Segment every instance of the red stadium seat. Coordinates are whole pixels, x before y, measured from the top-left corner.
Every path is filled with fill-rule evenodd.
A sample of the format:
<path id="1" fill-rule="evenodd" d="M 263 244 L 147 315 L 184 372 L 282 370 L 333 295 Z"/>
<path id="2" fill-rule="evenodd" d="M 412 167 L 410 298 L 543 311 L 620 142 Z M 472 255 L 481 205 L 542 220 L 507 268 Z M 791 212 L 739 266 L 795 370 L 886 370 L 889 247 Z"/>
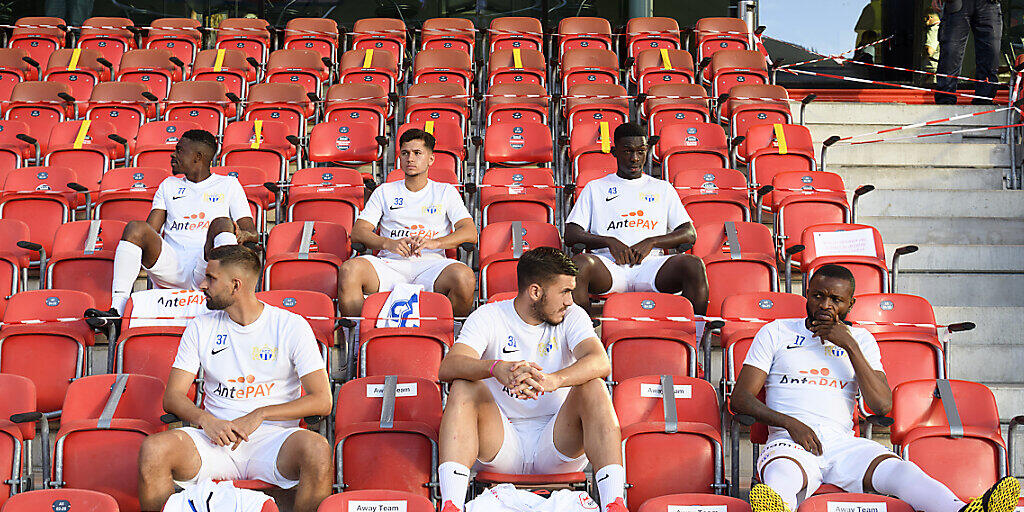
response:
<path id="1" fill-rule="evenodd" d="M 312 50 L 300 49 L 282 49 L 271 52 L 267 65 L 267 74 L 265 79 L 267 83 L 297 83 L 303 86 L 306 93 L 312 93 L 321 98 L 323 85 L 330 77 L 330 71 L 323 62 L 320 54 Z"/>
<path id="2" fill-rule="evenodd" d="M 680 32 L 678 23 L 675 19 L 667 17 L 636 17 L 628 20 L 626 26 L 626 41 L 629 57 L 637 57 L 640 52 L 649 49 L 680 49 Z"/>
<path id="3" fill-rule="evenodd" d="M 97 191 L 102 176 L 111 166 L 114 159 L 124 156 L 125 148 L 107 137 L 118 132 L 112 124 L 102 121 L 82 120 L 84 121 L 66 121 L 58 123 L 52 128 L 43 162 L 47 166 L 52 166 L 73 168 L 78 182 L 91 191 Z"/>
<path id="4" fill-rule="evenodd" d="M 602 321 L 602 341 L 606 348 L 612 367 L 608 380 L 612 384 L 621 383 L 629 379 L 649 375 L 669 374 L 695 377 L 701 372 L 695 333 L 694 314 L 692 306 L 686 298 L 676 295 L 653 292 L 629 292 L 608 294 L 602 315 L 608 319 Z"/>
<path id="5" fill-rule="evenodd" d="M 113 65 L 113 72 L 117 72 L 121 57 L 124 53 L 137 47 L 133 32 L 128 27 L 134 28 L 133 22 L 129 18 L 109 17 L 92 17 L 83 22 L 78 40 L 78 48 L 85 50 L 96 50 L 108 61 Z"/>
<path id="6" fill-rule="evenodd" d="M 626 501 L 631 511 L 637 511 L 644 502 L 655 497 L 679 493 L 718 493 L 724 491 L 723 450 L 719 430 L 719 416 L 718 399 L 713 387 L 706 381 L 679 375 L 651 375 L 627 380 L 614 387 L 613 402 L 622 430 L 623 450 L 627 484 Z M 665 388 L 673 389 L 674 400 L 670 404 L 663 403 Z M 671 452 L 671 458 L 664 457 Z"/>
<path id="7" fill-rule="evenodd" d="M 764 84 L 769 83 L 769 79 L 766 61 L 763 55 L 757 51 L 751 50 L 734 50 L 726 49 L 715 52 L 711 58 L 710 69 L 712 84 L 711 88 L 712 96 L 717 97 L 723 94 L 729 94 L 733 85 L 746 84 Z"/>
<path id="8" fill-rule="evenodd" d="M 140 83 L 147 87 L 147 90 L 161 99 L 165 98 L 169 92 L 171 83 L 182 80 L 185 73 L 183 69 L 169 59 L 175 58 L 171 51 L 166 49 L 137 49 L 126 52 L 121 58 L 119 69 L 116 80 L 122 82 L 133 82 Z"/>
<path id="9" fill-rule="evenodd" d="M 188 121 L 198 123 L 216 135 L 222 134 L 226 120 L 236 108 L 227 95 L 228 91 L 223 83 L 208 81 L 195 80 L 185 82 L 173 83 L 168 97 L 169 103 L 164 116 L 166 121 Z"/>
<path id="10" fill-rule="evenodd" d="M 239 165 L 225 165 L 227 166 L 211 167 L 211 173 L 237 178 L 242 186 L 254 220 L 258 229 L 262 233 L 266 231 L 267 212 L 274 198 L 273 194 L 265 188 L 264 184 L 273 181 L 276 177 L 273 172 L 263 168 Z"/>
<path id="11" fill-rule="evenodd" d="M 748 128 L 755 125 L 766 124 L 792 124 L 793 120 L 788 101 L 789 97 L 787 92 L 782 86 L 762 84 L 741 84 L 733 87 L 729 94 L 729 98 L 722 104 L 719 114 L 722 121 L 728 122 L 731 128 L 731 137 L 745 136 Z"/>
<path id="12" fill-rule="evenodd" d="M 0 195 L 0 218 L 21 220 L 30 228 L 30 241 L 41 244 L 48 254 L 52 252 L 52 240 L 53 234 L 61 224 L 72 220 L 76 203 L 76 193 L 69 188 L 68 183 L 76 182 L 76 176 L 73 170 L 63 167 L 33 167 L 13 170 L 5 179 L 3 191 Z"/>
<path id="13" fill-rule="evenodd" d="M 817 224 L 850 222 L 851 211 L 846 199 L 845 186 L 841 177 L 835 173 L 812 171 L 785 171 L 774 175 L 771 182 L 774 189 L 768 196 L 767 209 L 775 212 L 774 221 L 774 230 L 776 238 L 780 241 L 779 246 L 787 250 L 797 243 L 795 233 L 801 233 L 809 227 Z"/>
<path id="14" fill-rule="evenodd" d="M 619 84 L 619 65 L 618 58 L 612 50 L 596 48 L 576 48 L 564 54 L 560 62 L 561 90 L 563 95 L 567 94 L 572 86 L 583 84 Z"/>
<path id="15" fill-rule="evenodd" d="M 484 160 L 490 165 L 497 164 L 505 166 L 534 165 L 546 166 L 553 161 L 553 143 L 549 127 L 542 124 L 526 122 L 512 122 L 489 126 L 485 134 L 484 149 Z"/>
<path id="16" fill-rule="evenodd" d="M 87 348 L 95 344 L 94 334 L 84 320 L 62 321 L 57 319 L 79 318 L 86 309 L 96 306 L 91 297 L 84 292 L 73 290 L 34 290 L 21 292 L 11 297 L 4 315 L 4 325 L 0 330 L 0 372 L 26 377 L 33 381 L 37 390 L 38 410 L 45 413 L 61 410 L 69 383 L 87 374 Z M 42 319 L 45 323 L 20 323 Z"/>
<path id="17" fill-rule="evenodd" d="M 19 134 L 28 134 L 29 130 L 27 125 L 20 121 L 0 121 L 0 181 L 2 181 L 11 170 L 22 167 L 27 160 L 34 160 L 36 156 L 35 146 L 18 138 Z"/>
<path id="18" fill-rule="evenodd" d="M 31 380 L 21 376 L 0 373 L 0 389 L 6 397 L 0 411 L 0 457 L 6 464 L 0 464 L 0 506 L 4 505 L 9 496 L 31 489 L 31 474 L 27 471 L 30 466 L 28 462 L 31 455 L 29 442 L 35 439 L 35 422 L 12 423 L 11 418 L 15 415 L 37 411 L 35 388 Z"/>
<path id="19" fill-rule="evenodd" d="M 407 512 L 434 512 L 437 508 L 430 500 L 420 495 L 402 491 L 380 490 L 360 490 L 340 493 L 330 496 L 319 505 L 318 512 L 346 511 L 354 507 L 365 506 L 394 506 Z"/>
<path id="20" fill-rule="evenodd" d="M 640 113 L 641 117 L 648 120 L 648 132 L 650 136 L 659 135 L 665 126 L 676 123 L 707 123 L 709 119 L 709 103 L 706 90 L 701 86 L 694 84 L 655 84 L 649 88 L 647 97 L 641 106 Z"/>
<path id="21" fill-rule="evenodd" d="M 516 266 L 521 253 L 532 248 L 545 246 L 558 248 L 562 247 L 561 237 L 556 227 L 548 223 L 510 221 L 506 222 L 494 222 L 481 229 L 479 250 L 480 260 L 480 299 L 487 299 L 497 293 L 517 291 Z"/>
<path id="22" fill-rule="evenodd" d="M 256 80 L 258 69 L 246 60 L 246 55 L 242 50 L 224 49 L 201 50 L 197 55 L 193 65 L 192 74 L 192 80 L 199 81 L 213 81 L 218 82 L 225 86 L 225 91 L 233 93 L 240 98 L 245 98 L 248 93 L 249 83 Z M 234 115 L 234 104 L 229 112 Z"/>
<path id="23" fill-rule="evenodd" d="M 160 416 L 164 413 L 160 401 L 154 398 L 163 395 L 164 384 L 157 379 L 143 375 L 119 374 L 108 374 L 85 377 L 76 381 L 69 386 L 54 452 L 54 471 L 51 486 L 93 490 L 113 496 L 122 512 L 136 512 L 140 510 L 137 494 L 138 452 L 145 437 L 164 429 Z"/>
<path id="24" fill-rule="evenodd" d="M 325 220 L 344 226 L 346 230 L 351 230 L 355 219 L 364 204 L 365 190 L 361 174 L 353 169 L 338 167 L 317 167 L 297 170 L 291 177 L 291 186 L 288 190 L 287 221 Z"/>
<path id="25" fill-rule="evenodd" d="M 640 92 L 647 94 L 652 86 L 660 84 L 670 84 L 674 83 L 689 84 L 694 83 L 694 66 L 692 57 L 687 51 L 683 50 L 660 48 L 662 49 L 647 49 L 640 52 L 634 65 L 636 80 Z"/>
<path id="26" fill-rule="evenodd" d="M 672 494 L 649 499 L 642 504 L 637 512 L 672 512 L 678 510 L 689 510 L 682 507 L 698 507 L 697 510 L 709 509 L 713 507 L 724 512 L 751 512 L 751 507 L 747 502 L 740 499 L 727 496 L 720 496 L 703 493 L 691 493 L 689 494 Z"/>
<path id="27" fill-rule="evenodd" d="M 82 489 L 62 489 L 49 489 L 35 490 L 12 496 L 4 506 L 5 512 L 33 512 L 50 508 L 56 503 L 67 503 L 68 509 L 83 510 L 91 512 L 119 512 L 118 503 L 114 498 L 104 493 Z"/>
<path id="28" fill-rule="evenodd" d="M 380 292 L 369 295 L 364 303 L 361 314 L 363 318 L 359 326 L 358 377 L 391 375 L 396 374 L 438 382 L 438 370 L 442 359 L 454 342 L 454 319 L 450 302 L 443 294 L 421 291 L 419 297 L 419 310 L 421 318 L 418 327 L 376 327 L 377 319 L 382 316 L 393 317 L 402 314 L 393 308 L 390 312 L 382 311 L 390 292 Z"/>
<path id="29" fill-rule="evenodd" d="M 740 171 L 724 168 L 712 168 L 710 169 L 689 169 L 676 172 L 671 180 L 689 216 L 697 227 L 708 223 L 741 222 L 750 222 L 750 209 L 746 177 Z"/>
<path id="30" fill-rule="evenodd" d="M 821 266 L 831 263 L 839 264 L 847 268 L 854 274 L 857 285 L 856 296 L 871 293 L 887 293 L 889 289 L 888 268 L 885 258 L 884 246 L 878 231 L 872 226 L 856 224 L 830 223 L 810 226 L 802 231 L 801 240 L 804 250 L 796 255 L 800 257 L 800 270 L 809 277 Z M 861 239 L 853 252 L 846 246 L 837 247 L 826 240 L 827 236 L 819 233 L 833 233 L 859 231 L 870 230 L 861 232 Z"/>
<path id="31" fill-rule="evenodd" d="M 281 122 L 260 120 L 233 121 L 225 127 L 223 142 L 220 152 L 220 161 L 222 166 L 242 166 L 257 167 L 263 170 L 272 181 L 286 181 L 289 161 L 296 157 L 296 148 L 288 139 L 288 135 L 293 135 L 288 126 Z"/>
<path id="32" fill-rule="evenodd" d="M 728 296 L 739 293 L 778 291 L 778 278 L 774 242 L 767 227 L 759 223 L 727 221 L 723 223 L 706 224 L 698 228 L 697 241 L 693 248 L 693 254 L 704 261 L 710 287 L 709 293 L 708 314 L 714 316 L 719 314 L 723 300 Z"/>
<path id="33" fill-rule="evenodd" d="M 398 61 L 402 61 L 406 53 L 407 34 L 405 22 L 401 19 L 387 18 L 363 18 L 356 20 L 352 32 L 352 48 L 359 50 L 365 49 L 384 50 L 388 52 Z"/>
<path id="34" fill-rule="evenodd" d="M 496 84 L 489 87 L 486 101 L 485 120 L 487 125 L 514 122 L 519 120 L 546 124 L 548 119 L 549 97 L 544 86 L 537 84 Z"/>
<path id="35" fill-rule="evenodd" d="M 201 44 L 202 36 L 199 30 L 201 21 L 190 18 L 160 18 L 150 23 L 150 29 L 143 39 L 144 47 L 150 49 L 166 49 L 183 62 L 187 69 L 191 68 Z"/>
<path id="36" fill-rule="evenodd" d="M 578 170 L 579 174 L 575 178 L 575 182 L 576 186 L 573 190 L 573 201 L 575 202 L 587 184 L 591 181 L 602 178 L 614 172 L 616 172 L 614 168 L 608 165 L 602 165 L 598 167 L 584 167 Z"/>
<path id="37" fill-rule="evenodd" d="M 333 62 L 337 60 L 340 37 L 337 22 L 329 18 L 290 18 L 287 23 L 284 32 L 284 49 L 299 49 L 317 52 L 321 57 L 326 58 Z"/>
<path id="38" fill-rule="evenodd" d="M 7 46 L 16 49 L 24 49 L 32 59 L 41 65 L 46 65 L 51 54 L 58 49 L 64 48 L 68 31 L 67 24 L 63 19 L 54 17 L 23 17 L 15 21 L 15 25 Z M 34 79 L 41 80 L 38 74 Z"/>
<path id="39" fill-rule="evenodd" d="M 488 52 L 492 54 L 497 51 L 508 49 L 539 50 L 543 50 L 543 41 L 544 31 L 539 19 L 528 17 L 496 17 L 491 20 L 488 32 L 489 47 Z"/>
<path id="40" fill-rule="evenodd" d="M 489 87 L 502 84 L 519 85 L 534 84 L 542 86 L 546 85 L 547 65 L 545 57 L 539 50 L 524 48 L 499 49 L 491 53 L 488 60 L 487 82 Z"/>
<path id="41" fill-rule="evenodd" d="M 802 502 L 796 512 L 826 512 L 848 506 L 859 507 L 859 504 L 864 504 L 864 508 L 870 507 L 876 507 L 881 503 L 885 512 L 914 512 L 913 508 L 905 502 L 895 498 L 876 494 L 870 494 L 839 492 L 812 496 Z"/>
<path id="42" fill-rule="evenodd" d="M 335 306 L 331 298 L 324 294 L 315 291 L 295 290 L 272 290 L 257 292 L 257 298 L 261 301 L 270 305 L 290 311 L 304 317 L 309 324 L 319 345 L 320 351 L 326 363 L 328 369 L 332 368 L 330 360 L 331 349 L 336 345 Z"/>
<path id="43" fill-rule="evenodd" d="M 564 113 L 568 123 L 568 130 L 571 134 L 577 126 L 605 121 L 617 125 L 629 121 L 629 98 L 622 86 L 610 84 L 592 84 L 586 83 L 573 86 L 569 88 L 569 95 L 566 99 Z"/>
<path id="44" fill-rule="evenodd" d="M 74 100 L 69 85 L 59 82 L 22 82 L 15 85 L 11 94 L 11 103 L 4 105 L 4 119 L 23 122 L 28 128 L 28 134 L 39 141 L 45 151 L 45 143 L 48 139 L 50 131 L 55 124 L 75 116 L 75 105 L 67 100 Z"/>
<path id="45" fill-rule="evenodd" d="M 462 127 L 468 128 L 468 122 L 470 114 L 469 99 L 465 87 L 457 83 L 416 83 L 409 87 L 405 105 L 405 122 L 423 123 L 429 121 L 445 121 L 455 123 Z"/>
<path id="46" fill-rule="evenodd" d="M 359 121 L 374 124 L 378 127 L 378 135 L 384 135 L 384 129 L 391 108 L 387 92 L 377 84 L 346 83 L 331 85 L 327 92 L 324 115 L 326 121 Z"/>
<path id="47" fill-rule="evenodd" d="M 24 49 L 20 48 L 2 48 L 0 51 L 0 100 L 8 100 L 15 84 L 28 80 L 37 78 L 38 74 L 32 66 L 27 63 L 24 59 L 29 56 L 28 52 Z"/>
<path id="48" fill-rule="evenodd" d="M 402 491 L 426 498 L 434 496 L 427 486 L 436 482 L 437 446 L 442 411 L 440 389 L 430 380 L 399 376 L 377 376 L 352 380 L 341 386 L 337 396 L 334 435 L 337 484 L 345 491 L 376 490 L 391 490 Z"/>
<path id="49" fill-rule="evenodd" d="M 94 205 L 94 218 L 104 220 L 118 220 L 124 222 L 135 220 L 146 220 L 152 208 L 152 200 L 157 188 L 162 181 L 172 175 L 166 169 L 158 167 L 129 167 L 112 169 L 106 173 L 100 183 L 100 189 Z"/>
<path id="50" fill-rule="evenodd" d="M 203 129 L 201 124 L 187 120 L 180 120 L 176 121 L 154 121 L 145 123 L 139 130 L 132 161 L 135 166 L 142 167 L 152 167 L 165 168 L 169 166 L 170 158 L 182 134 L 193 129 Z"/>
<path id="51" fill-rule="evenodd" d="M 31 239 L 28 225 L 22 221 L 14 219 L 0 219 L 0 319 L 3 314 L 11 297 L 27 288 L 28 269 L 31 263 L 31 252 L 18 246 L 18 241 L 26 241 Z"/>
<path id="52" fill-rule="evenodd" d="M 330 222 L 306 221 L 277 224 L 270 232 L 267 244 L 267 259 L 264 272 L 264 289 L 304 290 L 319 291 L 336 300 L 338 291 L 338 271 L 341 265 L 352 254 L 348 234 L 344 227 Z"/>
<path id="53" fill-rule="evenodd" d="M 551 171 L 546 169 L 507 169 L 495 168 L 487 172 L 483 178 L 483 185 L 480 192 L 480 201 L 483 227 L 492 222 L 513 221 L 529 221 L 553 223 L 556 197 L 554 183 Z"/>
<path id="54" fill-rule="evenodd" d="M 151 119 L 157 116 L 157 104 L 144 97 L 150 94 L 142 84 L 127 82 L 103 82 L 96 85 L 93 89 L 85 115 L 87 119 L 109 123 L 116 127 L 116 133 L 128 140 L 131 148 L 134 149 L 135 141 L 143 125 L 147 123 L 147 119 Z M 168 160 L 163 160 L 160 165 L 165 166 Z"/>
<path id="55" fill-rule="evenodd" d="M 467 91 L 472 91 L 474 78 L 472 57 L 467 53 L 456 49 L 425 49 L 417 52 L 413 64 L 413 77 L 414 83 L 456 83 L 463 86 Z"/>
<path id="56" fill-rule="evenodd" d="M 266 20 L 253 18 L 226 18 L 221 21 L 218 27 L 215 48 L 239 50 L 245 53 L 246 57 L 251 57 L 261 64 L 266 63 L 271 43 L 271 36 L 269 30 L 269 24 Z"/>
<path id="57" fill-rule="evenodd" d="M 294 83 L 261 83 L 252 86 L 249 91 L 246 105 L 243 112 L 243 119 L 249 121 L 258 120 L 282 122 L 287 125 L 290 135 L 303 136 L 306 132 L 306 120 L 314 115 L 314 107 L 302 85 Z"/>
<path id="58" fill-rule="evenodd" d="M 613 50 L 612 42 L 611 27 L 607 19 L 594 17 L 566 17 L 559 22 L 556 36 L 558 41 L 558 54 L 564 58 L 570 50 L 579 49 L 598 49 Z"/>
<path id="59" fill-rule="evenodd" d="M 360 120 L 343 120 L 324 122 L 314 126 L 309 136 L 308 157 L 310 162 L 332 165 L 346 165 L 361 166 L 369 164 L 374 165 L 371 177 L 376 174 L 384 155 L 384 139 L 379 134 L 379 124 Z"/>
<path id="60" fill-rule="evenodd" d="M 816 167 L 811 135 L 808 129 L 802 125 L 780 124 L 765 124 L 750 127 L 746 133 L 746 140 L 741 143 L 737 154 L 738 160 L 748 163 L 748 174 L 753 185 L 762 185 L 770 183 L 775 174 L 785 171 L 814 171 Z"/>
<path id="61" fill-rule="evenodd" d="M 678 123 L 665 126 L 660 133 L 660 139 L 655 147 L 654 158 L 662 161 L 662 169 L 665 176 L 674 176 L 679 170 L 729 167 L 727 136 L 721 126 L 711 123 Z"/>
<path id="62" fill-rule="evenodd" d="M 622 123 L 617 119 L 610 121 L 601 121 L 578 124 L 570 135 L 567 155 L 571 174 L 574 178 L 579 174 L 579 169 L 590 168 L 596 168 L 617 169 L 615 158 L 610 152 L 613 144 L 613 136 L 615 129 Z"/>
<path id="63" fill-rule="evenodd" d="M 433 150 L 435 161 L 430 167 L 441 169 L 451 169 L 455 174 L 460 176 L 464 175 L 463 164 L 467 156 L 464 134 L 461 124 L 450 121 L 427 121 L 406 123 L 399 127 L 396 138 L 395 151 L 395 162 L 400 163 L 400 145 L 396 143 L 408 129 L 420 129 L 435 136 L 435 146 Z"/>
<path id="64" fill-rule="evenodd" d="M 45 287 L 51 289 L 79 290 L 90 294 L 98 309 L 105 310 L 110 309 L 110 285 L 113 275 L 113 262 L 115 249 L 122 236 L 125 226 L 124 222 L 113 220 L 85 220 L 71 222 L 60 226 L 55 233 L 52 252 L 47 261 Z"/>
<path id="65" fill-rule="evenodd" d="M 375 84 L 388 92 L 396 92 L 396 85 L 399 78 L 399 62 L 394 54 L 385 49 L 377 49 L 369 48 L 346 51 L 342 56 L 341 65 L 341 83 Z"/>
<path id="66" fill-rule="evenodd" d="M 904 458 L 918 465 L 923 471 L 947 486 L 962 500 L 967 501 L 980 496 L 1000 478 L 1006 476 L 1006 448 L 1001 433 L 996 402 L 991 390 L 982 384 L 956 380 L 928 380 L 908 381 L 894 388 L 892 416 L 894 420 L 890 433 L 893 445 Z"/>
<path id="67" fill-rule="evenodd" d="M 695 31 L 697 50 L 697 59 L 699 63 L 705 59 L 712 58 L 716 52 L 726 50 L 750 50 L 750 33 L 745 21 L 739 18 L 717 17 L 700 18 L 695 27 Z M 706 82 L 711 82 L 710 70 L 706 70 L 702 79 Z"/>
<path id="68" fill-rule="evenodd" d="M 470 55 L 475 55 L 475 36 L 476 30 L 472 20 L 463 18 L 431 18 L 423 21 L 422 32 L 422 42 L 421 49 L 454 49 L 462 51 Z"/>

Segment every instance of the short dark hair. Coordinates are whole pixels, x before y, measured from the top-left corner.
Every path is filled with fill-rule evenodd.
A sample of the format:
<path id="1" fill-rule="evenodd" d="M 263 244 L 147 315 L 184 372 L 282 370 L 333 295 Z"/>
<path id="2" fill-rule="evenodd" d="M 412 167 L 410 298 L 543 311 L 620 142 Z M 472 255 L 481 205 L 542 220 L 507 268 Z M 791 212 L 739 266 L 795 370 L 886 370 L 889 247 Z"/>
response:
<path id="1" fill-rule="evenodd" d="M 206 145 L 210 151 L 210 155 L 211 159 L 216 153 L 218 149 L 218 143 L 216 137 L 211 132 L 200 129 L 193 129 L 185 132 L 181 135 L 181 139 L 188 139 L 188 140 Z"/>
<path id="2" fill-rule="evenodd" d="M 647 133 L 636 123 L 629 122 L 621 124 L 614 130 L 613 139 L 613 143 L 617 145 L 621 139 L 631 137 L 647 137 Z"/>
<path id="3" fill-rule="evenodd" d="M 517 265 L 517 282 L 519 290 L 525 290 L 530 284 L 544 284 L 555 276 L 562 275 L 574 276 L 578 275 L 578 269 L 570 257 L 559 249 L 551 247 L 538 247 L 522 253 Z"/>
<path id="4" fill-rule="evenodd" d="M 262 266 L 258 254 L 254 251 L 242 245 L 222 245 L 214 248 L 210 251 L 208 261 L 217 261 L 222 265 L 230 265 L 248 272 L 258 278 L 262 271 Z"/>
<path id="5" fill-rule="evenodd" d="M 432 151 L 434 150 L 436 140 L 433 135 L 423 130 L 416 128 L 411 128 L 402 134 L 399 139 L 399 147 L 408 142 L 415 140 L 419 140 L 423 141 L 424 145 Z"/>
<path id="6" fill-rule="evenodd" d="M 853 273 L 845 267 L 837 264 L 826 264 L 816 270 L 808 281 L 820 276 L 824 277 L 840 279 L 849 282 L 852 291 L 855 289 L 855 279 Z"/>

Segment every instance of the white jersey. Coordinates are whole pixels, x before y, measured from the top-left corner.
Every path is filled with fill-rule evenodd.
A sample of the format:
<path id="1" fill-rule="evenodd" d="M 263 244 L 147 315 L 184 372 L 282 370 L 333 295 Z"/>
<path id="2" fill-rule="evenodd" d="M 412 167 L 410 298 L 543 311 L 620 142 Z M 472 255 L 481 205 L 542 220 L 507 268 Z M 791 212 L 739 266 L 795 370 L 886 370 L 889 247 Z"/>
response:
<path id="1" fill-rule="evenodd" d="M 212 174 L 200 183 L 191 182 L 183 176 L 171 176 L 162 181 L 155 194 L 152 205 L 152 210 L 165 210 L 167 215 L 162 232 L 163 240 L 174 248 L 180 259 L 185 262 L 202 258 L 207 238 L 207 230 L 212 220 L 219 217 L 228 217 L 234 220 L 252 216 L 243 188 L 235 177 Z"/>
<path id="2" fill-rule="evenodd" d="M 428 180 L 424 188 L 416 192 L 410 191 L 402 180 L 383 184 L 375 189 L 358 218 L 378 227 L 380 236 L 391 239 L 398 239 L 418 235 L 432 239 L 442 237 L 452 233 L 457 222 L 471 217 L 461 197 L 453 185 Z M 422 250 L 422 256 L 440 258 L 444 258 L 444 250 Z M 384 258 L 403 258 L 382 249 L 377 256 Z"/>
<path id="3" fill-rule="evenodd" d="M 626 180 L 613 173 L 602 178 L 588 182 L 565 222 L 572 223 L 595 235 L 614 237 L 629 247 L 649 237 L 665 235 L 691 220 L 672 185 L 666 181 L 654 178 L 645 174 L 636 179 Z M 609 248 L 595 249 L 594 254 L 610 256 Z M 663 255 L 662 249 L 654 248 L 649 255 Z"/>
<path id="4" fill-rule="evenodd" d="M 796 418 L 816 431 L 851 435 L 857 395 L 859 390 L 853 366 L 846 351 L 829 342 L 823 342 L 806 327 L 804 318 L 775 320 L 763 326 L 755 336 L 744 363 L 767 373 L 766 388 L 766 405 L 771 409 Z M 869 364 L 874 370 L 883 371 L 878 345 L 871 333 L 864 328 L 848 327 Z M 773 427 L 769 430 L 773 433 L 785 430 Z"/>
<path id="5" fill-rule="evenodd" d="M 254 322 L 245 326 L 238 325 L 222 310 L 200 315 L 191 320 L 183 333 L 173 367 L 192 373 L 204 370 L 204 408 L 217 418 L 231 420 L 245 415 L 260 407 L 290 402 L 300 397 L 301 377 L 326 367 L 311 328 L 305 319 L 289 311 L 264 304 L 262 313 Z M 289 427 L 298 426 L 298 420 L 288 421 L 267 421 L 266 423 Z"/>
<path id="6" fill-rule="evenodd" d="M 553 373 L 572 365 L 576 360 L 573 351 L 580 342 L 590 338 L 597 338 L 590 318 L 582 308 L 574 304 L 569 307 L 563 321 L 557 325 L 542 323 L 535 326 L 526 323 L 515 310 L 513 300 L 506 300 L 481 306 L 467 318 L 456 342 L 465 344 L 474 349 L 482 359 L 510 361 L 522 360 L 537 363 L 545 373 Z M 530 400 L 514 399 L 508 390 L 493 377 L 484 380 L 497 404 L 511 421 L 553 416 L 559 411 L 567 396 L 570 388 L 563 388 Z"/>

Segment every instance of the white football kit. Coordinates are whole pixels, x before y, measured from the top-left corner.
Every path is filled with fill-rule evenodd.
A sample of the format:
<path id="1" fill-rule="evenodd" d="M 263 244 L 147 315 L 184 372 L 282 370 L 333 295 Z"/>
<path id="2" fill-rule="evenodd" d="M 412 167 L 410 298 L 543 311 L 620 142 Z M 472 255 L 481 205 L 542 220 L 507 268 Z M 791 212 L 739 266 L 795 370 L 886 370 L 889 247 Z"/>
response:
<path id="1" fill-rule="evenodd" d="M 595 235 L 614 237 L 629 247 L 649 237 L 665 235 L 691 220 L 672 185 L 666 181 L 654 178 L 645 174 L 636 179 L 626 180 L 613 173 L 587 184 L 566 220 Z M 607 293 L 634 291 L 656 291 L 655 279 L 660 268 L 668 258 L 661 249 L 653 248 L 640 264 L 633 266 L 616 264 L 607 247 L 592 251 L 605 265 L 612 277 L 612 284 Z"/>
<path id="2" fill-rule="evenodd" d="M 846 350 L 815 336 L 805 325 L 806 318 L 776 320 L 765 325 L 756 334 L 744 363 L 768 373 L 765 385 L 767 406 L 771 409 L 796 418 L 814 431 L 822 444 L 823 456 L 815 456 L 793 441 L 785 429 L 770 426 L 768 441 L 758 461 L 758 471 L 762 476 L 766 463 L 781 456 L 798 461 L 808 475 L 809 497 L 821 482 L 836 485 L 849 492 L 863 492 L 863 477 L 870 464 L 877 456 L 892 453 L 879 444 L 866 438 L 855 437 L 852 431 L 859 390 L 855 372 Z M 862 328 L 848 327 L 872 369 L 883 372 L 879 348 L 871 333 Z"/>
<path id="3" fill-rule="evenodd" d="M 215 311 L 197 316 L 188 325 L 183 333 L 173 367 L 192 373 L 204 372 L 204 409 L 219 419 L 234 420 L 260 407 L 285 403 L 298 399 L 301 391 L 301 377 L 327 368 L 311 328 L 306 320 L 291 312 L 264 303 L 262 313 L 254 322 L 245 326 L 237 324 L 223 311 Z M 296 421 L 266 421 L 234 450 L 214 444 L 201 429 L 188 427 L 182 429 L 193 440 L 202 460 L 202 466 L 195 478 L 183 484 L 193 484 L 204 479 L 259 479 L 287 489 L 298 483 L 287 479 L 277 471 L 277 455 L 286 439 L 299 429 Z"/>
<path id="4" fill-rule="evenodd" d="M 574 304 L 569 307 L 563 321 L 557 325 L 542 323 L 536 326 L 527 324 L 514 309 L 513 299 L 482 305 L 466 319 L 456 343 L 463 343 L 476 351 L 482 359 L 510 361 L 526 360 L 538 364 L 544 373 L 553 373 L 574 364 L 576 360 L 572 352 L 581 341 L 597 337 L 590 318 L 582 308 Z M 554 445 L 553 434 L 555 419 L 570 390 L 563 388 L 530 400 L 514 398 L 509 391 L 493 377 L 483 381 L 490 391 L 501 413 L 505 437 L 499 452 L 491 462 L 477 461 L 478 469 L 515 474 L 549 474 L 581 471 L 587 464 L 586 455 L 571 459 L 558 452 Z"/>
<path id="5" fill-rule="evenodd" d="M 191 182 L 183 176 L 171 176 L 162 181 L 153 197 L 152 210 L 165 210 L 167 215 L 162 231 L 163 242 L 160 255 L 153 266 L 147 269 L 148 275 L 159 287 L 168 288 L 197 289 L 205 276 L 206 263 L 204 253 L 210 222 L 219 217 L 228 217 L 235 221 L 252 215 L 242 186 L 235 177 L 212 174 L 200 183 Z"/>
<path id="6" fill-rule="evenodd" d="M 375 189 L 358 218 L 378 227 L 379 235 L 384 238 L 397 239 L 418 235 L 433 239 L 449 235 L 454 231 L 457 222 L 471 217 L 458 191 L 450 184 L 428 181 L 424 188 L 415 192 L 409 190 L 402 180 L 383 184 Z M 368 255 L 360 256 L 372 264 L 380 282 L 379 292 L 391 291 L 397 283 L 421 284 L 428 291 L 433 291 L 434 282 L 447 266 L 458 262 L 445 257 L 444 250 L 422 250 L 421 255 L 408 258 L 382 250 L 375 256 Z"/>

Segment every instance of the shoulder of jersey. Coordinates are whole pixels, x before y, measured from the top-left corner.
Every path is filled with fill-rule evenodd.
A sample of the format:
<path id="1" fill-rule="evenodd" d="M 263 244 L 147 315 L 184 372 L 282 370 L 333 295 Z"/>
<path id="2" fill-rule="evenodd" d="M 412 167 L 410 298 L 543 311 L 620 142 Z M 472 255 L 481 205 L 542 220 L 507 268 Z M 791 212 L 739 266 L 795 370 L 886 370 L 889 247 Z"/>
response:
<path id="1" fill-rule="evenodd" d="M 172 175 L 165 178 L 161 181 L 160 186 L 180 181 L 182 177 L 174 175 Z"/>
<path id="2" fill-rule="evenodd" d="M 190 321 L 192 323 L 196 323 L 198 324 L 202 322 L 214 320 L 216 316 L 217 316 L 223 313 L 223 310 L 214 310 L 206 309 L 202 311 L 197 313 Z"/>

